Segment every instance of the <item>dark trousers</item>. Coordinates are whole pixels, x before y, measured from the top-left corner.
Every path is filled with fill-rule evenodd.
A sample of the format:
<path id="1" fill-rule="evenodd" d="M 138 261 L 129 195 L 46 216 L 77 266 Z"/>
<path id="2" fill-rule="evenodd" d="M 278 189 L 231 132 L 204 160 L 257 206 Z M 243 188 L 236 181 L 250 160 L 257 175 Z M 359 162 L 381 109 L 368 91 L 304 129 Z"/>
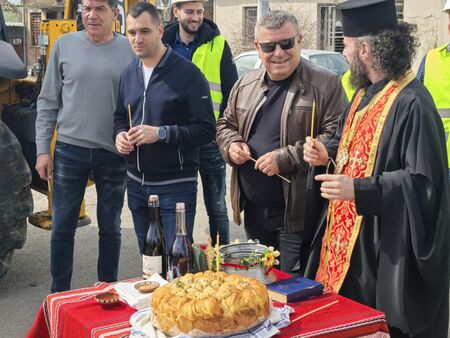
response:
<path id="1" fill-rule="evenodd" d="M 219 232 L 221 244 L 229 244 L 229 222 L 225 198 L 226 192 L 226 168 L 225 163 L 216 144 L 212 142 L 200 147 L 200 152 L 199 156 L 200 162 L 200 173 L 203 189 L 203 196 L 206 209 L 209 219 L 209 224 L 210 234 L 213 245 L 215 245 L 217 232 Z"/>
<path id="2" fill-rule="evenodd" d="M 128 205 L 131 211 L 136 234 L 140 251 L 142 253 L 144 243 L 148 228 L 149 216 L 148 199 L 150 195 L 155 194 L 159 196 L 161 224 L 165 239 L 167 252 L 169 252 L 176 232 L 176 202 L 184 202 L 186 210 L 185 218 L 187 234 L 192 243 L 193 237 L 193 232 L 196 208 L 197 186 L 197 180 L 157 186 L 150 186 L 142 185 L 138 182 L 128 177 L 128 185 L 127 189 L 128 195 Z"/>
<path id="3" fill-rule="evenodd" d="M 99 233 L 98 281 L 112 282 L 117 280 L 121 240 L 120 217 L 123 204 L 126 185 L 126 166 L 124 158 L 112 152 L 102 149 L 91 149 L 72 145 L 57 141 L 55 150 L 53 182 L 51 253 L 52 292 L 64 291 L 70 289 L 70 285 L 73 267 L 74 240 L 81 203 L 84 195 L 88 178 L 91 172 L 93 173 L 97 192 L 97 214 Z"/>
<path id="4" fill-rule="evenodd" d="M 267 246 L 272 246 L 280 252 L 280 269 L 285 272 L 292 273 L 298 262 L 300 257 L 300 249 L 302 241 L 302 232 L 289 233 L 285 231 L 284 222 L 284 208 L 268 208 L 254 204 L 247 200 L 244 209 L 244 219 L 246 235 L 248 239 L 259 240 L 258 242 Z"/>

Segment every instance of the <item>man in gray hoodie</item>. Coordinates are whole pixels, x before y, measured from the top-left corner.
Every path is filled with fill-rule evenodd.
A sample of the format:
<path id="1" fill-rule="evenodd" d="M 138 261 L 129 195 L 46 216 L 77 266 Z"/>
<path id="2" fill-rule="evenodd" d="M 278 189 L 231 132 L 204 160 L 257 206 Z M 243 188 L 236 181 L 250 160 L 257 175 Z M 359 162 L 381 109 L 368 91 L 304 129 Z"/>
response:
<path id="1" fill-rule="evenodd" d="M 126 167 L 124 158 L 117 154 L 113 141 L 113 117 L 117 98 L 120 75 L 124 67 L 135 58 L 125 37 L 112 32 L 112 25 L 118 13 L 117 0 L 82 0 L 82 17 L 85 30 L 64 35 L 55 42 L 50 58 L 41 93 L 38 99 L 36 127 L 37 160 L 36 169 L 43 180 L 53 179 L 53 211 L 51 245 L 51 256 L 52 292 L 69 290 L 73 266 L 74 237 L 80 208 L 89 174 L 93 172 L 98 198 L 97 212 L 99 231 L 98 280 L 110 282 L 117 280 L 121 236 L 120 231 L 120 217 L 126 184 Z M 56 126 L 57 138 L 53 163 L 50 155 L 50 144 Z"/>

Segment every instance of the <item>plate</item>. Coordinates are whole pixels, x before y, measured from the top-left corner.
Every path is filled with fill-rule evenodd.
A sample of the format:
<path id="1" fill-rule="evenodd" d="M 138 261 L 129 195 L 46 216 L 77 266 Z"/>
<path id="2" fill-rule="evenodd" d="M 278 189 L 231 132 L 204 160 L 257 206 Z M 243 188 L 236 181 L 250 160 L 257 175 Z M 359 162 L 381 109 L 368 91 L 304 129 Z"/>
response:
<path id="1" fill-rule="evenodd" d="M 158 282 L 150 281 L 145 281 L 137 283 L 134 286 L 135 289 L 142 293 L 150 293 L 157 289 L 160 285 Z"/>

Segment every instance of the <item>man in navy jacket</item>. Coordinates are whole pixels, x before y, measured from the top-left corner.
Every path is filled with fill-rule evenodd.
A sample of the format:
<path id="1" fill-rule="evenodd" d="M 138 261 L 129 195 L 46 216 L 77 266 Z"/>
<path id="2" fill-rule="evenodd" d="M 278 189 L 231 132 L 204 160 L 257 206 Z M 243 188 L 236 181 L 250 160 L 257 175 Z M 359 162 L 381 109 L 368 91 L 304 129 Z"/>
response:
<path id="1" fill-rule="evenodd" d="M 208 81 L 216 120 L 222 116 L 227 104 L 229 95 L 234 84 L 238 78 L 237 71 L 230 48 L 225 38 L 221 35 L 217 25 L 204 17 L 203 0 L 171 0 L 172 9 L 177 21 L 165 27 L 163 38 L 163 42 L 167 44 L 183 57 L 193 62 L 203 73 Z M 220 243 L 225 244 L 229 243 L 229 225 L 228 214 L 225 200 L 226 190 L 226 165 L 221 155 L 216 142 L 211 142 L 200 147 L 200 172 L 203 188 L 203 195 L 210 225 L 210 234 L 214 246 L 217 232 L 220 234 Z"/>
<path id="2" fill-rule="evenodd" d="M 186 203 L 186 227 L 188 235 L 192 241 L 196 203 L 197 185 L 197 178 L 199 166 L 198 149 L 201 145 L 211 142 L 215 133 L 215 122 L 208 84 L 199 69 L 194 65 L 163 44 L 161 40 L 163 29 L 155 7 L 147 3 L 140 2 L 130 7 L 127 19 L 128 39 L 138 59 L 127 66 L 122 74 L 114 123 L 114 134 L 117 150 L 122 154 L 127 156 L 128 172 L 128 204 L 131 211 L 140 249 L 142 251 L 148 224 L 148 210 L 147 203 L 149 195 L 155 194 L 159 195 L 161 218 L 167 249 L 169 251 L 175 232 L 175 202 L 182 202 Z"/>

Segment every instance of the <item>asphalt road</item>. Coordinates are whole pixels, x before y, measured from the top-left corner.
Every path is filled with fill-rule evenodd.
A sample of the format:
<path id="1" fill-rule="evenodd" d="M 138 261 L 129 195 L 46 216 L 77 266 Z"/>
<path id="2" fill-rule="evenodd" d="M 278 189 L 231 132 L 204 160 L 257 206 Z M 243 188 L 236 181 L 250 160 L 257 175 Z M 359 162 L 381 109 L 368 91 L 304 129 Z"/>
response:
<path id="1" fill-rule="evenodd" d="M 7 275 L 0 279 L 0 337 L 16 338 L 25 337 L 43 301 L 50 289 L 50 265 L 49 261 L 50 253 L 50 232 L 28 224 L 28 232 L 26 244 L 23 248 L 14 252 L 13 260 Z M 95 213 L 96 198 L 95 187 L 88 187 L 86 195 L 87 213 L 92 219 L 92 224 L 77 229 L 75 244 L 74 267 L 72 282 L 72 289 L 89 286 L 97 281 L 96 264 L 98 253 L 98 231 Z M 119 273 L 119 279 L 125 279 L 140 276 L 142 272 L 141 260 L 138 249 L 130 213 L 125 204 L 122 214 L 122 242 Z M 199 242 L 205 242 L 209 235 L 208 222 L 204 207 L 201 189 L 201 183 L 199 183 L 199 189 L 196 218 L 194 232 L 194 241 Z M 33 192 L 35 205 L 34 211 L 46 210 L 47 198 L 43 195 Z M 230 223 L 230 239 L 246 239 L 242 228 Z"/>

